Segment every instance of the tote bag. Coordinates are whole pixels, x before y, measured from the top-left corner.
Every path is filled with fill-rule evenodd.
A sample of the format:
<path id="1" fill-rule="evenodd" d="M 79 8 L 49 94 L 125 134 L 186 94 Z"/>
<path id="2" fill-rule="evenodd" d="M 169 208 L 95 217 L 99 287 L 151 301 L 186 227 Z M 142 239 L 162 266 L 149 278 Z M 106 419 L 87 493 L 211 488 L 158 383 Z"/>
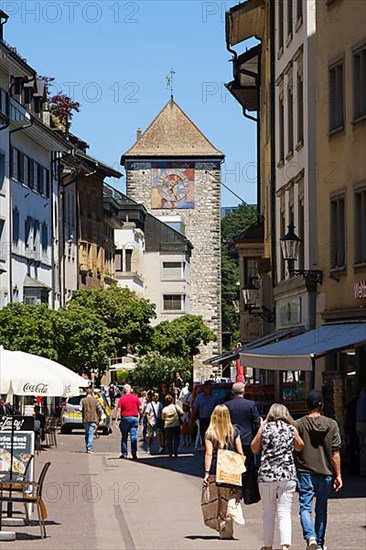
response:
<path id="1" fill-rule="evenodd" d="M 245 464 L 245 456 L 239 454 L 239 453 L 225 449 L 219 449 L 217 452 L 216 483 L 220 485 L 221 484 L 242 487 L 242 474 L 246 471 Z"/>

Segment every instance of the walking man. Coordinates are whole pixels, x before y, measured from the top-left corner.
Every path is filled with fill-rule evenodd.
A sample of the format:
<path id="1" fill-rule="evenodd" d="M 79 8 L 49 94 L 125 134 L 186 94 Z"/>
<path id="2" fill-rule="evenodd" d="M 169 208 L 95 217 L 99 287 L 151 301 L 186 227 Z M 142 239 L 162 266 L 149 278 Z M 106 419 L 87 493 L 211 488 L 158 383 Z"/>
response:
<path id="1" fill-rule="evenodd" d="M 239 429 L 244 454 L 246 457 L 246 469 L 248 471 L 254 468 L 254 456 L 250 447 L 251 443 L 261 424 L 261 418 L 258 412 L 257 407 L 254 401 L 245 398 L 245 385 L 241 381 L 233 384 L 232 388 L 233 398 L 225 403 L 225 404 L 229 410 L 232 424 L 237 426 Z"/>
<path id="2" fill-rule="evenodd" d="M 175 378 L 173 382 L 173 385 L 175 397 L 175 402 L 178 398 L 181 390 L 182 390 L 183 386 L 184 383 L 182 378 L 181 377 L 179 372 L 176 372 Z"/>
<path id="3" fill-rule="evenodd" d="M 142 406 L 140 400 L 137 395 L 133 394 L 131 386 L 129 384 L 125 384 L 123 388 L 123 394 L 120 398 L 117 405 L 117 413 L 115 421 L 117 425 L 120 421 L 119 427 L 121 434 L 121 454 L 119 458 L 124 459 L 128 457 L 127 443 L 129 434 L 130 434 L 132 459 L 137 461 L 137 432 L 139 424 L 139 419 L 142 412 Z"/>
<path id="4" fill-rule="evenodd" d="M 101 418 L 102 410 L 100 405 L 93 395 L 93 388 L 86 388 L 86 396 L 81 401 L 82 415 L 82 419 L 85 431 L 86 452 L 91 455 L 93 452 L 92 448 L 94 436 L 97 426 L 99 423 Z"/>
<path id="5" fill-rule="evenodd" d="M 212 388 L 212 382 L 209 380 L 204 383 L 204 388 L 203 393 L 201 393 L 197 396 L 193 405 L 193 409 L 191 418 L 190 422 L 192 427 L 198 417 L 199 421 L 200 434 L 203 446 L 205 441 L 205 434 L 210 423 L 210 418 L 212 413 L 214 409 L 219 403 L 219 398 L 213 393 Z"/>
<path id="6" fill-rule="evenodd" d="M 159 399 L 159 392 L 154 392 L 151 400 L 148 404 L 146 408 L 147 426 L 147 449 L 150 454 L 152 454 L 152 447 L 154 439 L 157 438 L 159 446 L 159 453 L 163 453 L 164 451 L 163 426 L 163 422 L 161 416 L 163 406 Z"/>
<path id="7" fill-rule="evenodd" d="M 305 444 L 303 450 L 299 454 L 297 460 L 300 515 L 304 538 L 307 543 L 308 550 L 325 549 L 325 536 L 327 520 L 327 502 L 332 486 L 338 492 L 342 487 L 340 448 L 341 442 L 338 425 L 336 421 L 322 415 L 323 397 L 320 391 L 312 390 L 307 397 L 307 405 L 309 412 L 307 416 L 303 417 L 296 422 L 299 433 Z M 312 518 L 313 499 L 315 498 L 315 523 Z"/>

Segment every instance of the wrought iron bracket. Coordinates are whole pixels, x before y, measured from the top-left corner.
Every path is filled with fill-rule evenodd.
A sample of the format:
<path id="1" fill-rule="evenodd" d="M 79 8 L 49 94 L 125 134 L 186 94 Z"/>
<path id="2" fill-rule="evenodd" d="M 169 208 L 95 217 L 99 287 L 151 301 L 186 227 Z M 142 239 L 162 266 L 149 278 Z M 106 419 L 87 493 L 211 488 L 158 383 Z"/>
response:
<path id="1" fill-rule="evenodd" d="M 323 281 L 323 272 L 320 270 L 293 270 L 290 272 L 291 276 L 303 276 L 306 281 L 313 284 L 319 284 L 321 285 Z"/>
<path id="2" fill-rule="evenodd" d="M 264 306 L 260 309 L 249 309 L 249 315 L 253 317 L 259 317 L 265 321 L 266 322 L 271 323 L 275 323 L 276 319 L 275 310 L 271 310 Z"/>

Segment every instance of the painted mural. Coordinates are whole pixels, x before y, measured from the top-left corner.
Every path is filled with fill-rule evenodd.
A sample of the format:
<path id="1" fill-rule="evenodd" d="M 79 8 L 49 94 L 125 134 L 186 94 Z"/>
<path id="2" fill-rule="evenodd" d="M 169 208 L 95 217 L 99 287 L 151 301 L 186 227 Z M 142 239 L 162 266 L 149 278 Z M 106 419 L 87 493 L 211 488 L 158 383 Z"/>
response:
<path id="1" fill-rule="evenodd" d="M 152 209 L 193 209 L 195 206 L 195 192 L 194 167 L 194 163 L 166 163 L 152 163 L 152 192 L 151 203 Z"/>

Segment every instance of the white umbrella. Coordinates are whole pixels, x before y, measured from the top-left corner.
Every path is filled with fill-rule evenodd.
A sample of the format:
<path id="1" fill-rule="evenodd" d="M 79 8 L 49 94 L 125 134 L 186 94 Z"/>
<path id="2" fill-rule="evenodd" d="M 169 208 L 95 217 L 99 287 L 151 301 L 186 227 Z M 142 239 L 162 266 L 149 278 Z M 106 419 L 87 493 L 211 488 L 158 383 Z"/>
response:
<path id="1" fill-rule="evenodd" d="M 80 387 L 87 387 L 89 382 L 69 369 L 58 363 L 46 358 L 18 351 L 9 351 L 0 346 L 0 394 L 28 395 L 32 396 L 53 397 L 66 397 L 74 395 L 78 393 Z"/>

